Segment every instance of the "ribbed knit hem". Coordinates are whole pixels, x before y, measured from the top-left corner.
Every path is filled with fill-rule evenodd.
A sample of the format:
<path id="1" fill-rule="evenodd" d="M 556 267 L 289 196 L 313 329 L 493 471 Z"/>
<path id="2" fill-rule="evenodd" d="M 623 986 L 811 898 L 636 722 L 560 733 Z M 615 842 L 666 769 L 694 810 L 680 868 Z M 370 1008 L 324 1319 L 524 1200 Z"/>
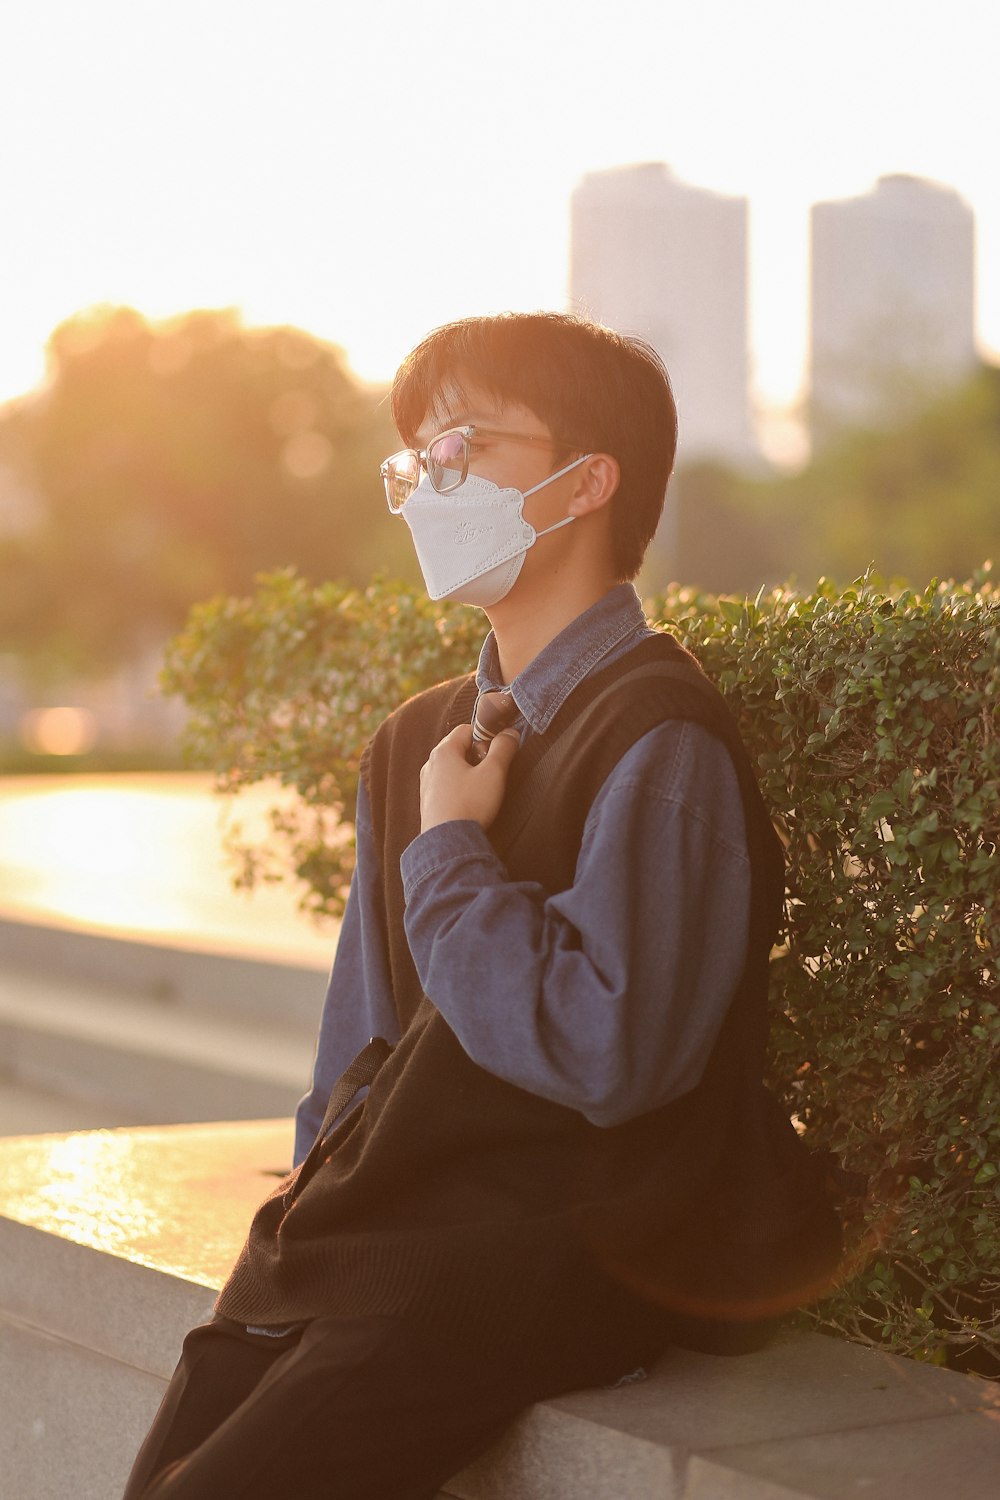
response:
<path id="1" fill-rule="evenodd" d="M 216 1304 L 217 1313 L 238 1322 L 269 1326 L 323 1316 L 385 1315 L 410 1317 L 469 1338 L 499 1343 L 521 1340 L 561 1288 L 585 1275 L 589 1257 L 566 1223 L 554 1235 L 551 1223 L 543 1235 L 534 1224 L 521 1236 L 513 1226 L 497 1226 L 492 1242 L 484 1238 L 484 1226 L 462 1226 L 442 1231 L 393 1234 L 333 1235 L 304 1243 L 253 1232 Z"/>

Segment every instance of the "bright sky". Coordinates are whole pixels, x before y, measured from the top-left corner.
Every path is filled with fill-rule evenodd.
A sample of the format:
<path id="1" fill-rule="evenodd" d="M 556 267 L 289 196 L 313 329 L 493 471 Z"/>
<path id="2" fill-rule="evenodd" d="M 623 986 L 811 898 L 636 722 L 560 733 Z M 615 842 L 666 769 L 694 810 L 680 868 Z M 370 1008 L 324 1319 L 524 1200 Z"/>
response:
<path id="1" fill-rule="evenodd" d="M 811 201 L 865 192 L 880 174 L 906 170 L 958 188 L 978 216 L 979 342 L 995 358 L 1000 350 L 1000 177 L 997 112 L 1000 11 L 998 0 L 841 0 L 836 6 L 814 0 L 491 0 L 355 0 L 32 0 L 4 6 L 0 27 L 0 401 L 31 387 L 42 376 L 44 339 L 61 319 L 96 302 L 129 303 L 154 318 L 201 306 L 240 306 L 248 323 L 290 322 L 344 345 L 360 374 L 383 379 L 429 327 L 471 312 L 565 306 L 569 195 L 584 172 L 635 161 L 664 160 L 685 180 L 751 198 L 752 335 L 758 393 L 772 405 L 791 400 L 800 385 L 806 338 L 807 218 Z"/>

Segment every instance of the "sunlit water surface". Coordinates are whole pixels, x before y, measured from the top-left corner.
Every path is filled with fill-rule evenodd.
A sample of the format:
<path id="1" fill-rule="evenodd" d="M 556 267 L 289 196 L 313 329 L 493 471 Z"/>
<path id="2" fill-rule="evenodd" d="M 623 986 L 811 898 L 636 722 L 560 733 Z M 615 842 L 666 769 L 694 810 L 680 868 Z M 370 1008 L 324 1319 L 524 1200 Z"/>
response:
<path id="1" fill-rule="evenodd" d="M 221 839 L 228 801 L 212 793 L 210 776 L 194 773 L 146 773 L 123 775 L 0 777 L 0 917 L 16 918 L 189 947 L 238 952 L 274 960 L 327 966 L 334 947 L 337 927 L 328 923 L 320 929 L 297 909 L 297 894 L 284 886 L 265 886 L 251 893 L 234 890 Z M 263 787 L 241 795 L 236 804 L 236 816 L 251 836 L 263 832 L 273 791 Z"/>

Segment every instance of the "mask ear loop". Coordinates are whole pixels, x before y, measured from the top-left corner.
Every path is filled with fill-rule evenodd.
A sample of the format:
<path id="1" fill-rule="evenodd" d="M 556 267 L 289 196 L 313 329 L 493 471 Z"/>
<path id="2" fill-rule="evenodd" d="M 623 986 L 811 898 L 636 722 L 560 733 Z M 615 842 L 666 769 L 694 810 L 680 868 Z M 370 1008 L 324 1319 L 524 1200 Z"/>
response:
<path id="1" fill-rule="evenodd" d="M 566 465 L 555 473 L 550 475 L 531 488 L 523 492 L 524 498 L 528 498 L 542 488 L 568 473 L 594 455 L 591 453 L 587 453 Z"/>
<path id="2" fill-rule="evenodd" d="M 593 453 L 588 453 L 571 462 L 530 489 L 523 492 L 525 499 L 574 469 L 591 457 Z M 535 540 L 575 521 L 578 517 L 570 515 L 548 527 L 535 532 Z"/>
<path id="3" fill-rule="evenodd" d="M 539 531 L 535 531 L 535 540 L 569 524 L 576 520 L 576 516 L 570 515 L 556 523 L 554 523 L 550 526 Z"/>

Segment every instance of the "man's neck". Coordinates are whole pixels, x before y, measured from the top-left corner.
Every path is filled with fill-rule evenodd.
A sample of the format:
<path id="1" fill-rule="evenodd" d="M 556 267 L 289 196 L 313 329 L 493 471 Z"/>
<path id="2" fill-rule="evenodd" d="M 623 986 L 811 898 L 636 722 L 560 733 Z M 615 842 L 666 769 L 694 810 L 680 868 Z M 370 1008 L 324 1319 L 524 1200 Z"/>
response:
<path id="1" fill-rule="evenodd" d="M 552 586 L 552 579 L 539 578 L 537 585 L 525 594 L 516 587 L 508 597 L 490 608 L 488 613 L 496 641 L 499 665 L 503 681 L 508 684 L 564 629 L 614 587 L 616 580 L 612 577 L 595 577 L 585 584 L 579 583 L 571 590 L 562 590 Z"/>

